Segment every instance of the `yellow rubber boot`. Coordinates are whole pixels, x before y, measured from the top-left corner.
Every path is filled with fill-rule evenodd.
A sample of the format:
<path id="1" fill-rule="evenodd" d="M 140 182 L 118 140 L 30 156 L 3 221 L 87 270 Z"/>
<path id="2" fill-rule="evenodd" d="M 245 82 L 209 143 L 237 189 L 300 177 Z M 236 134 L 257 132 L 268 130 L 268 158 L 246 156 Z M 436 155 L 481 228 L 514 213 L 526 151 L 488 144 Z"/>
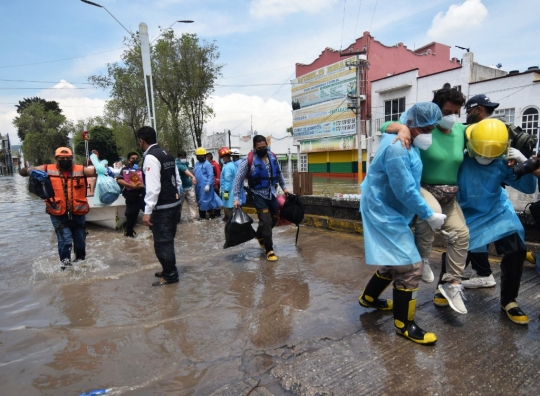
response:
<path id="1" fill-rule="evenodd" d="M 384 277 L 377 271 L 372 277 L 366 286 L 363 292 L 358 299 L 360 305 L 364 307 L 370 308 L 374 308 L 385 311 L 393 309 L 393 301 L 390 299 L 380 299 L 379 297 L 389 284 L 391 283 L 392 279 Z"/>
<path id="2" fill-rule="evenodd" d="M 416 303 L 417 301 L 416 296 L 418 289 L 393 289 L 394 303 L 394 322 L 396 333 L 416 343 L 426 345 L 432 345 L 438 340 L 434 333 L 424 331 L 414 322 Z"/>

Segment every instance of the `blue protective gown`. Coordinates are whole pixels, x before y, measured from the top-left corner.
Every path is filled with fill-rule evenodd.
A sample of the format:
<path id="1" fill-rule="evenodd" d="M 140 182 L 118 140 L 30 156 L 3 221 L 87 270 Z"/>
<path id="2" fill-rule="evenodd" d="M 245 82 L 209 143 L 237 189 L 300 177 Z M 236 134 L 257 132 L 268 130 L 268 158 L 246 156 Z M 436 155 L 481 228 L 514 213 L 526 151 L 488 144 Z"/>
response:
<path id="1" fill-rule="evenodd" d="M 223 166 L 221 175 L 220 180 L 221 189 L 222 193 L 223 206 L 226 208 L 233 208 L 234 204 L 234 200 L 233 187 L 235 177 L 237 172 L 237 168 L 234 163 L 231 161 Z M 226 201 L 223 196 L 224 192 L 228 192 L 229 197 Z"/>
<path id="2" fill-rule="evenodd" d="M 414 236 L 409 226 L 415 214 L 425 220 L 433 214 L 433 210 L 426 204 L 420 193 L 420 180 L 422 172 L 422 165 L 418 149 L 413 147 L 409 150 L 403 148 L 400 142 L 392 145 L 395 135 L 383 134 L 378 150 L 371 164 L 366 178 L 361 185 L 362 190 L 360 204 L 364 234 L 366 263 L 370 265 L 408 265 L 420 262 L 421 258 L 415 245 Z"/>
<path id="3" fill-rule="evenodd" d="M 244 188 L 242 188 L 240 194 L 240 205 L 244 205 L 246 201 L 246 192 Z M 236 161 L 232 161 L 234 164 L 236 168 L 236 171 L 238 171 L 239 166 L 242 160 L 240 159 Z"/>
<path id="4" fill-rule="evenodd" d="M 200 211 L 205 211 L 221 208 L 222 204 L 221 200 L 214 190 L 214 179 L 213 166 L 207 161 L 202 162 L 198 162 L 195 164 L 194 173 L 197 183 L 195 189 L 196 197 Z M 209 192 L 205 192 L 204 189 L 206 185 L 210 186 Z"/>
<path id="5" fill-rule="evenodd" d="M 536 192 L 537 178 L 531 174 L 525 175 L 519 180 L 514 174 L 512 169 L 507 167 L 505 160 L 496 160 L 488 165 L 482 165 L 466 154 L 460 169 L 458 179 L 459 192 L 457 197 L 465 218 L 470 233 L 469 250 L 477 252 L 486 252 L 488 244 L 517 232 L 520 237 L 524 242 L 524 230 L 521 222 L 517 216 L 505 190 L 501 186 L 502 182 L 524 193 L 530 194 Z"/>

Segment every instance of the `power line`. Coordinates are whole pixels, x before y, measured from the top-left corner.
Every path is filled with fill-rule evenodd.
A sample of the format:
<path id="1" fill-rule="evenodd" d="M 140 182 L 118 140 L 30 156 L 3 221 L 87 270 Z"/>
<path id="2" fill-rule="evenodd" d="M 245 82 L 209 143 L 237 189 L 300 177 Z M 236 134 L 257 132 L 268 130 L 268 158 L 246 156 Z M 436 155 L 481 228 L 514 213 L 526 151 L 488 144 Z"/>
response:
<path id="1" fill-rule="evenodd" d="M 86 57 L 105 53 L 115 51 L 122 49 L 124 49 L 124 47 L 120 47 L 120 48 L 113 49 L 85 55 L 78 56 L 67 58 L 58 59 L 54 60 L 38 62 L 25 64 L 0 66 L 0 69 L 7 68 L 19 67 L 37 65 L 49 63 L 59 62 L 69 60 L 77 59 Z"/>
<path id="2" fill-rule="evenodd" d="M 355 30 L 353 40 L 354 41 L 356 40 L 356 36 L 358 24 L 360 12 L 361 7 L 362 3 L 362 0 L 360 0 L 359 5 L 357 16 L 357 18 Z"/>
<path id="3" fill-rule="evenodd" d="M 378 2 L 378 0 L 377 0 L 375 4 L 375 7 L 374 8 L 372 17 L 368 31 L 370 31 L 371 33 L 371 29 L 374 17 Z"/>
<path id="4" fill-rule="evenodd" d="M 293 66 L 288 66 L 286 67 L 274 69 L 269 70 L 260 72 L 247 74 L 234 76 L 226 77 L 222 77 L 222 79 L 228 79 L 240 77 L 255 75 L 267 73 L 269 72 L 281 70 L 288 69 L 291 67 L 295 67 Z"/>
<path id="5" fill-rule="evenodd" d="M 24 82 L 43 83 L 61 83 L 61 81 L 57 81 L 37 80 L 22 80 L 4 79 L 0 79 L 0 81 L 13 82 Z M 65 81 L 66 83 L 73 84 L 85 84 L 92 85 L 92 83 L 86 82 L 69 82 Z"/>
<path id="6" fill-rule="evenodd" d="M 346 0 L 344 0 L 344 9 L 343 13 L 342 28 L 342 32 L 340 46 L 340 50 L 342 49 L 343 39 L 344 28 L 344 24 L 346 9 Z"/>

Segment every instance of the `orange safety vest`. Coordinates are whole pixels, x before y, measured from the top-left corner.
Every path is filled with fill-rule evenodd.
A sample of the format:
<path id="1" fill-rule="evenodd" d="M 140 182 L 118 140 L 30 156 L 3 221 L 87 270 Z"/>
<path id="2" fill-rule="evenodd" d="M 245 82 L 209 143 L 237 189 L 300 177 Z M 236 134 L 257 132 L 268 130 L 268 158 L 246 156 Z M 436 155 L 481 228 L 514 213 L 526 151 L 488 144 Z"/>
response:
<path id="1" fill-rule="evenodd" d="M 56 164 L 50 164 L 45 166 L 46 171 L 50 179 L 55 195 L 54 199 L 56 208 L 49 202 L 45 200 L 47 213 L 58 216 L 68 213 L 68 206 L 66 202 L 66 197 L 63 185 L 67 182 L 67 193 L 72 215 L 84 215 L 88 213 L 90 209 L 86 195 L 87 193 L 87 182 L 84 173 L 84 165 L 73 165 L 70 175 L 67 180 L 58 168 Z"/>

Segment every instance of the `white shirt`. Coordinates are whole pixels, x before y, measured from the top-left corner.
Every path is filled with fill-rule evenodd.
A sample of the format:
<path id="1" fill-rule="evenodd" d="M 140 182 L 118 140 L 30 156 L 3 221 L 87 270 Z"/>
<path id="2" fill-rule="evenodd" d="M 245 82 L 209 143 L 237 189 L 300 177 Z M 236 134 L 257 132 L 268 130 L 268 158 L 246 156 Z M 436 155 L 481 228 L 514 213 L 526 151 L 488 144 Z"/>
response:
<path id="1" fill-rule="evenodd" d="M 151 154 L 147 154 L 151 147 L 155 146 L 157 144 L 151 144 L 144 153 L 143 171 L 145 175 L 145 180 L 146 194 L 144 199 L 145 203 L 144 215 L 151 214 L 156 206 L 161 189 L 161 164 L 157 158 Z M 182 185 L 181 179 L 177 167 L 175 167 L 176 181 L 178 190 Z"/>

